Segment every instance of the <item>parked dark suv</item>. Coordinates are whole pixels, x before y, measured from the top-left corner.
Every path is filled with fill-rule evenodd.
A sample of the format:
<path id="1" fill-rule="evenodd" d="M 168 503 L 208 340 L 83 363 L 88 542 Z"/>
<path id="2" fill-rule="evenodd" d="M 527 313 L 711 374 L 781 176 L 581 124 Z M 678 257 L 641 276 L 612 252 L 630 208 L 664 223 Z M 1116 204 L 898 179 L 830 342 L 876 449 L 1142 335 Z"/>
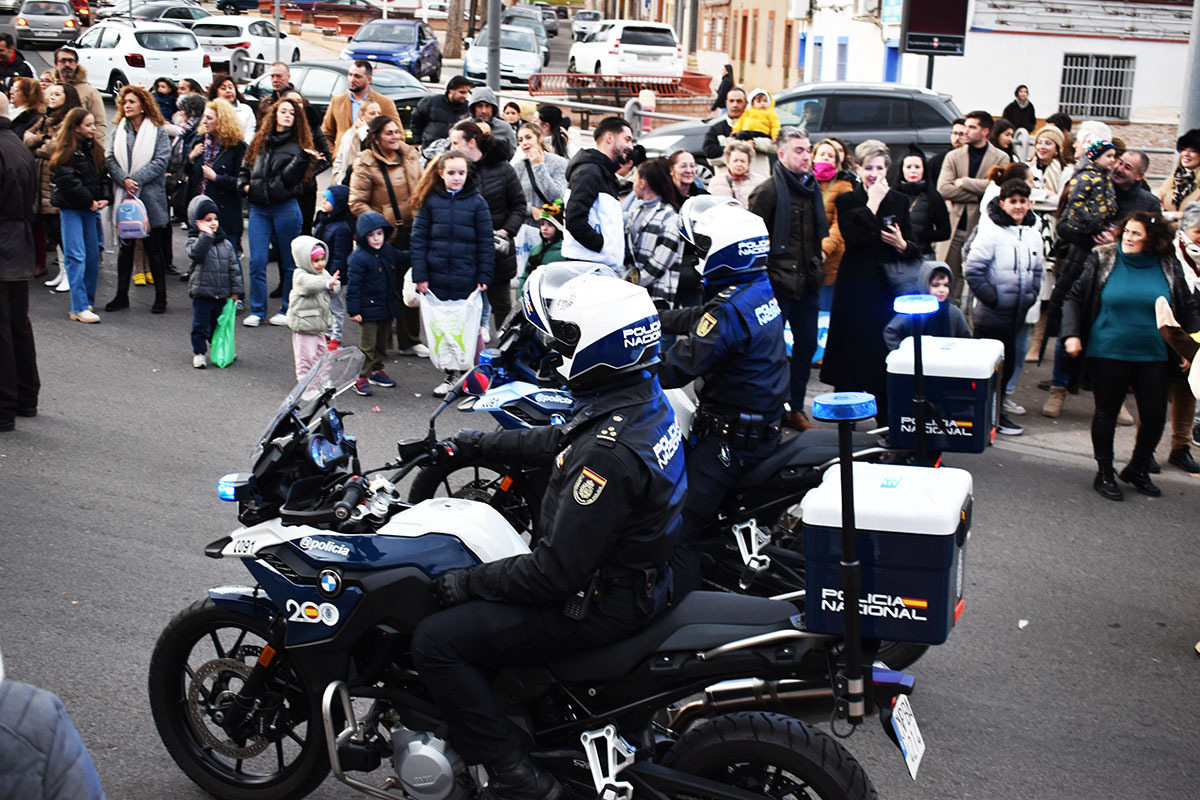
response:
<path id="1" fill-rule="evenodd" d="M 949 131 L 953 120 L 961 115 L 950 96 L 915 87 L 887 84 L 827 82 L 799 85 L 776 94 L 776 109 L 782 125 L 802 125 L 808 129 L 813 144 L 825 137 L 836 136 L 848 142 L 852 147 L 867 139 L 879 139 L 891 148 L 894 156 L 902 155 L 910 144 L 918 146 L 929 156 L 950 150 Z M 709 119 L 676 123 L 655 129 L 639 140 L 651 157 L 685 149 L 701 159 L 703 140 L 709 126 L 726 117 L 723 111 Z"/>

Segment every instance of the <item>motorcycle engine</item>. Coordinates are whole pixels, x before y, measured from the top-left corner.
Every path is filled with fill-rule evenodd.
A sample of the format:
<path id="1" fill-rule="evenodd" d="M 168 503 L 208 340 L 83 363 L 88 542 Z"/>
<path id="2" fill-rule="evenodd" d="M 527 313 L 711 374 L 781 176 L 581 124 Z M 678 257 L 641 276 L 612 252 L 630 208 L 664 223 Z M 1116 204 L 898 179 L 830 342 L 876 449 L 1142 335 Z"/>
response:
<path id="1" fill-rule="evenodd" d="M 406 794 L 418 800 L 461 800 L 468 796 L 466 768 L 462 760 L 448 745 L 445 741 L 426 732 L 418 732 L 398 725 L 391 731 L 393 750 L 393 767 Z"/>

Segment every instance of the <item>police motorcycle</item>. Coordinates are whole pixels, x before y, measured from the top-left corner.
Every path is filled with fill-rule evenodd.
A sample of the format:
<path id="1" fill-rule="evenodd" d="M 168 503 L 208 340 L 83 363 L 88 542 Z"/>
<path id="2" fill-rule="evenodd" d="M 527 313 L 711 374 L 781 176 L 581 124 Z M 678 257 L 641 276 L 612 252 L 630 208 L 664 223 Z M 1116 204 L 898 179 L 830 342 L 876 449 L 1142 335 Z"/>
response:
<path id="1" fill-rule="evenodd" d="M 704 589 L 800 600 L 804 597 L 804 558 L 796 509 L 806 493 L 820 484 L 827 470 L 839 462 L 837 431 L 825 429 L 804 431 L 783 442 L 770 457 L 747 472 L 720 509 L 700 547 Z M 488 413 L 505 429 L 564 423 L 571 418 L 574 403 L 569 392 L 552 387 L 563 385 L 555 362 L 528 332 L 537 328 L 515 320 L 501 333 L 498 348 L 484 355 L 504 381 L 480 397 L 469 397 L 457 406 L 463 411 Z M 473 499 L 493 505 L 518 530 L 536 538 L 540 504 L 549 475 L 548 467 L 507 465 L 494 460 L 462 457 L 456 452 L 448 458 L 419 470 L 408 494 L 411 503 L 442 495 Z M 723 205 L 706 209 L 703 230 L 719 230 L 716 247 L 709 247 L 711 240 L 686 222 L 686 236 L 702 243 L 706 252 L 762 239 L 762 235 L 728 224 Z M 595 263 L 553 264 L 557 280 L 541 280 L 523 300 L 527 314 L 540 303 L 552 302 L 555 293 L 574 276 L 597 270 Z M 906 453 L 886 448 L 878 436 L 868 433 L 853 433 L 854 459 L 879 462 L 903 458 Z M 912 643 L 884 642 L 879 657 L 889 665 L 905 669 L 922 656 L 928 646 Z M 667 390 L 685 441 L 693 424 L 695 405 L 682 389 Z"/>
<path id="2" fill-rule="evenodd" d="M 252 586 L 220 586 L 170 619 L 155 645 L 149 671 L 149 700 L 159 736 L 179 767 L 206 792 L 230 800 L 273 800 L 304 797 L 332 775 L 369 797 L 411 800 L 471 800 L 487 782 L 483 770 L 465 765 L 445 738 L 445 726 L 412 664 L 408 645 L 417 622 L 438 610 L 430 586 L 445 571 L 528 552 L 527 545 L 499 512 L 479 502 L 444 497 L 410 505 L 395 490 L 403 477 L 445 452 L 433 427 L 450 402 L 486 391 L 490 368 L 477 368 L 463 377 L 432 416 L 427 436 L 399 442 L 397 460 L 365 472 L 335 399 L 352 386 L 364 358 L 355 347 L 327 353 L 287 397 L 254 449 L 251 472 L 225 475 L 217 484 L 220 497 L 237 503 L 240 527 L 204 548 L 210 558 L 240 558 L 252 577 Z M 904 748 L 892 711 L 907 707 L 913 677 L 878 667 L 866 670 L 865 703 L 839 679 L 842 637 L 803 630 L 793 604 L 756 597 L 696 591 L 631 639 L 531 666 L 496 671 L 493 685 L 511 719 L 523 730 L 531 759 L 578 797 L 737 800 L 768 797 L 877 798 L 866 772 L 839 741 L 808 724 L 829 719 L 836 708 L 852 722 L 877 709 L 886 732 Z"/>

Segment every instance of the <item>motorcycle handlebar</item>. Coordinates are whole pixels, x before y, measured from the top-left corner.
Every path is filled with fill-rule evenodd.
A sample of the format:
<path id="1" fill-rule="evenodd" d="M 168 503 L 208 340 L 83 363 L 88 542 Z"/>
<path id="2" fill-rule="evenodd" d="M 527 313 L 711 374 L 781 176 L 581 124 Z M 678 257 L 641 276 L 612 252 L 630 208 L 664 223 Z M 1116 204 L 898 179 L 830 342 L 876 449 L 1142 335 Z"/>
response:
<path id="1" fill-rule="evenodd" d="M 354 510 L 362 501 L 366 495 L 366 488 L 363 484 L 363 478 L 356 476 L 347 483 L 343 491 L 341 499 L 333 505 L 333 517 L 340 522 L 349 519 Z"/>

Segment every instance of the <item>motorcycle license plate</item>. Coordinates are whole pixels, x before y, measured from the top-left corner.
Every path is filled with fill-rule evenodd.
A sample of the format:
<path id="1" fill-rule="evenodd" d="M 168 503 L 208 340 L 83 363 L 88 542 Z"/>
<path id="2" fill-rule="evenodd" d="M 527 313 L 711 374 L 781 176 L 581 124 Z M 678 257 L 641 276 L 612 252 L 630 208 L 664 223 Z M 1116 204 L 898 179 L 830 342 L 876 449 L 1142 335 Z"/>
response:
<path id="1" fill-rule="evenodd" d="M 896 735 L 899 747 L 911 776 L 915 781 L 920 762 L 925 751 L 925 745 L 907 695 L 900 695 L 897 699 L 892 711 L 891 724 Z"/>

